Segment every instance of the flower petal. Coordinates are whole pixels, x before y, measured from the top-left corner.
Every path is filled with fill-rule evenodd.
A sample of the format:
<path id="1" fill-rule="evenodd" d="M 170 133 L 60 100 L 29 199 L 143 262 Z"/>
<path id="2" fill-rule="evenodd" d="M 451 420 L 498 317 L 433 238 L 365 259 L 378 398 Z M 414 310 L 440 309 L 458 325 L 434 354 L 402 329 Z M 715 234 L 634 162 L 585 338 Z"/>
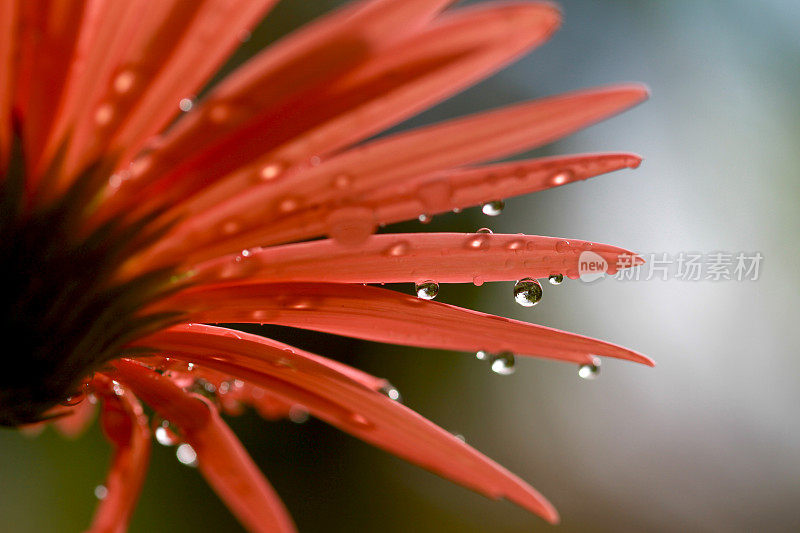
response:
<path id="1" fill-rule="evenodd" d="M 105 435 L 113 444 L 115 448 L 111 466 L 104 485 L 107 492 L 97 508 L 89 532 L 94 533 L 125 532 L 143 484 L 150 455 L 150 432 L 148 423 L 141 406 L 131 392 L 118 384 L 112 384 L 110 378 L 97 374 L 92 383 L 95 393 L 101 398 L 103 403 L 101 419 Z"/>
<path id="2" fill-rule="evenodd" d="M 431 348 L 470 351 L 510 352 L 579 363 L 590 363 L 595 355 L 620 358 L 654 366 L 649 358 L 617 345 L 571 333 L 430 301 L 375 287 L 350 284 L 307 283 L 265 283 L 202 288 L 179 293 L 159 304 L 163 309 L 176 308 L 185 311 L 187 321 L 209 323 L 270 323 L 354 337 L 374 341 Z"/>
<path id="3" fill-rule="evenodd" d="M 605 260 L 608 273 L 615 273 L 618 267 L 637 266 L 642 260 L 632 252 L 609 245 L 550 237 L 505 234 L 413 233 L 372 235 L 360 246 L 351 246 L 329 239 L 257 249 L 246 250 L 244 255 L 229 256 L 210 261 L 193 269 L 195 284 L 213 284 L 222 281 L 263 282 L 395 283 L 434 280 L 440 283 L 463 283 L 516 280 L 527 277 L 542 278 L 560 273 L 574 279 L 579 276 L 579 262 L 582 252 L 590 251 Z"/>
<path id="4" fill-rule="evenodd" d="M 68 415 L 56 418 L 52 424 L 65 437 L 74 439 L 82 435 L 93 421 L 97 410 L 95 405 L 91 401 L 85 400 L 69 409 L 70 413 Z"/>
<path id="5" fill-rule="evenodd" d="M 61 93 L 70 71 L 74 64 L 73 55 L 79 36 L 79 31 L 88 3 L 69 0 L 31 0 L 17 3 L 19 14 L 18 40 L 19 49 L 16 91 L 16 110 L 19 114 L 25 148 L 26 161 L 29 171 L 27 186 L 32 189 L 37 177 L 32 170 L 37 168 L 61 100 Z"/>
<path id="6" fill-rule="evenodd" d="M 447 13 L 424 31 L 414 35 L 363 62 L 360 66 L 331 83 L 313 98 L 305 99 L 302 105 L 278 109 L 256 129 L 250 128 L 205 152 L 194 160 L 181 165 L 177 173 L 162 170 L 155 187 L 163 194 L 146 196 L 153 199 L 149 204 L 141 205 L 141 194 L 129 199 L 142 211 L 158 206 L 173 206 L 199 191 L 199 196 L 191 201 L 193 211 L 199 211 L 262 181 L 273 172 L 277 174 L 307 163 L 312 156 L 318 158 L 376 133 L 446 98 L 495 71 L 522 53 L 546 40 L 558 26 L 559 12 L 551 3 L 518 3 L 483 5 Z M 196 148 L 197 136 L 202 139 L 208 135 L 204 129 L 166 142 L 153 157 L 181 160 Z M 216 97 L 200 109 L 222 105 Z M 205 116 L 206 122 L 212 118 L 209 111 Z"/>
<path id="7" fill-rule="evenodd" d="M 114 363 L 115 369 L 111 374 L 129 387 L 163 417 L 180 429 L 184 440 L 197 452 L 199 469 L 212 487 L 245 527 L 253 531 L 294 533 L 295 526 L 275 491 L 268 483 L 233 433 L 220 417 L 215 407 L 195 396 L 185 392 L 167 378 L 133 361 L 123 359 Z"/>
<path id="8" fill-rule="evenodd" d="M 143 261 L 157 261 L 159 257 L 176 257 L 213 241 L 219 250 L 234 244 L 230 240 L 249 231 L 248 240 L 254 244 L 268 238 L 274 222 L 334 201 L 346 204 L 360 195 L 388 184 L 456 166 L 502 157 L 523 149 L 535 147 L 557 139 L 642 101 L 647 95 L 647 90 L 641 85 L 622 85 L 570 93 L 491 111 L 380 139 L 345 152 L 317 166 L 289 176 L 282 180 L 253 187 L 215 208 L 194 214 L 181 224 L 146 256 Z M 346 177 L 347 187 L 337 187 L 337 178 Z M 375 216 L 360 209 L 362 216 Z M 354 213 L 345 213 L 350 219 Z M 335 224 L 339 219 L 327 222 Z"/>
<path id="9" fill-rule="evenodd" d="M 90 69 L 75 76 L 70 107 L 64 110 L 63 121 L 74 126 L 67 160 L 67 176 L 71 176 L 103 150 L 122 157 L 124 161 L 141 148 L 144 141 L 167 125 L 180 112 L 179 101 L 183 98 L 193 98 L 241 42 L 241 35 L 252 28 L 274 4 L 276 0 L 204 0 L 192 2 L 165 0 L 157 3 L 139 2 L 138 8 L 129 13 L 120 5 L 101 6 L 102 10 L 114 12 L 123 27 L 132 31 L 109 35 L 100 29 L 86 47 Z M 92 85 L 89 99 L 79 93 L 90 81 Z M 114 28 L 113 23 L 99 25 L 90 23 L 87 32 L 98 26 Z M 111 44 L 111 50 L 101 47 L 104 42 Z M 99 80 L 90 76 L 102 74 Z"/>
<path id="10" fill-rule="evenodd" d="M 224 175 L 219 165 L 227 165 L 230 170 L 266 150 L 273 135 L 284 130 L 294 135 L 295 129 L 275 122 L 285 117 L 299 107 L 305 109 L 327 91 L 331 83 L 353 68 L 408 36 L 416 33 L 453 0 L 378 0 L 354 3 L 297 31 L 259 54 L 221 82 L 195 112 L 186 115 L 159 145 L 158 151 L 147 156 L 147 165 L 141 164 L 142 172 L 137 171 L 122 188 L 114 192 L 114 200 L 142 198 L 141 186 L 159 180 L 179 163 L 179 168 L 191 172 L 208 169 L 207 157 L 212 161 L 212 175 Z M 187 155 L 201 155 L 201 163 L 187 159 Z M 245 148 L 256 152 L 248 156 L 242 153 Z"/>
<path id="11" fill-rule="evenodd" d="M 14 65 L 17 6 L 15 1 L 0 2 L 0 179 L 5 178 L 6 166 L 9 159 L 11 143 L 11 114 L 14 96 Z"/>
<path id="12" fill-rule="evenodd" d="M 541 495 L 514 475 L 448 433 L 399 403 L 364 387 L 347 376 L 320 365 L 307 353 L 268 339 L 243 333 L 234 338 L 224 329 L 194 324 L 176 327 L 155 334 L 142 342 L 168 352 L 178 358 L 184 358 L 235 376 L 264 388 L 292 403 L 301 404 L 315 416 L 367 442 L 492 498 L 504 497 L 551 522 L 557 522 L 558 516 L 555 510 Z"/>

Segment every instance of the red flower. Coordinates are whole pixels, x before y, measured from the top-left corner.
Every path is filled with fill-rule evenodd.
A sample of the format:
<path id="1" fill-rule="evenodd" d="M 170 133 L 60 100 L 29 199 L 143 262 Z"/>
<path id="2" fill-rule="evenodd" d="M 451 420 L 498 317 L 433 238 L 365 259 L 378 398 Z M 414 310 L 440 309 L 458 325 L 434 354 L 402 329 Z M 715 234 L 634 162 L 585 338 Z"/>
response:
<path id="1" fill-rule="evenodd" d="M 201 323 L 242 322 L 278 324 L 404 345 L 482 352 L 500 373 L 509 371 L 514 354 L 558 359 L 594 368 L 598 354 L 652 364 L 645 356 L 603 341 L 429 301 L 439 284 L 576 276 L 579 252 L 593 250 L 612 266 L 627 251 L 607 245 L 537 236 L 476 234 L 373 234 L 378 226 L 489 202 L 486 211 L 498 211 L 498 199 L 540 190 L 640 163 L 636 155 L 619 153 L 581 155 L 480 165 L 554 140 L 642 101 L 648 93 L 638 84 L 591 89 L 517 105 L 371 141 L 366 139 L 481 79 L 547 39 L 560 23 L 557 8 L 541 2 L 492 3 L 447 11 L 448 0 L 373 0 L 352 4 L 299 31 L 254 57 L 197 102 L 193 99 L 275 0 L 129 1 L 11 0 L 0 3 L 0 247 L 7 290 L 1 328 L 21 346 L 0 380 L 0 422 L 13 427 L 52 419 L 63 432 L 76 435 L 91 418 L 94 403 L 80 400 L 87 395 L 100 401 L 104 431 L 116 450 L 92 531 L 125 530 L 145 475 L 151 428 L 162 443 L 180 443 L 179 460 L 195 463 L 242 523 L 253 531 L 291 531 L 294 527 L 282 504 L 220 416 L 250 404 L 270 419 L 301 409 L 368 442 L 492 498 L 506 498 L 554 523 L 559 519 L 553 507 L 531 487 L 455 437 L 403 406 L 389 383 L 339 363 L 265 338 Z M 420 299 L 365 284 L 387 282 L 420 283 Z M 535 303 L 539 283 L 529 279 L 517 291 L 522 303 Z M 152 407 L 159 418 L 148 422 L 137 397 Z"/>

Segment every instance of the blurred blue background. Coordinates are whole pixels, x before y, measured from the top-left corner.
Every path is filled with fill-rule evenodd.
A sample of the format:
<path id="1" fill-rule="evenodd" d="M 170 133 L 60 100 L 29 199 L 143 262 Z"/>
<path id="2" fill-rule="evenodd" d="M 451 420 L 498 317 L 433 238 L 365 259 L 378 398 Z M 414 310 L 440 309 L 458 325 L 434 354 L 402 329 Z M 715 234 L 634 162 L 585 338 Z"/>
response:
<path id="1" fill-rule="evenodd" d="M 470 354 L 392 347 L 277 329 L 265 332 L 389 378 L 399 388 L 407 404 L 514 471 L 549 497 L 562 513 L 561 532 L 646 531 L 800 531 L 800 389 L 798 385 L 798 297 L 800 165 L 800 4 L 793 0 L 711 1 L 562 0 L 564 26 L 549 43 L 498 75 L 413 120 L 416 125 L 526 99 L 617 81 L 643 81 L 652 88 L 652 100 L 632 111 L 535 152 L 539 155 L 621 150 L 644 154 L 642 167 L 508 201 L 503 215 L 489 219 L 476 208 L 437 218 L 431 225 L 405 224 L 399 229 L 469 231 L 488 225 L 492 230 L 579 238 L 615 244 L 643 253 L 760 252 L 764 257 L 758 281 L 567 281 L 559 287 L 545 286 L 544 300 L 532 310 L 514 304 L 511 283 L 442 287 L 438 300 L 598 337 L 628 346 L 657 359 L 656 369 L 607 360 L 597 381 L 580 380 L 573 366 L 531 359 L 521 360 L 513 377 L 496 376 Z M 549 526 L 508 503 L 489 501 L 370 447 L 313 419 L 302 425 L 243 416 L 230 422 L 284 499 L 301 531 L 407 531 L 512 532 L 550 530 Z M 88 524 L 94 504 L 93 487 L 102 482 L 109 454 L 97 427 L 74 443 L 47 432 L 35 439 L 0 431 L 0 531 L 77 531 Z M 239 526 L 194 470 L 178 464 L 170 448 L 157 447 L 132 531 L 237 531 Z M 235 61 L 340 2 L 285 0 L 255 33 Z"/>

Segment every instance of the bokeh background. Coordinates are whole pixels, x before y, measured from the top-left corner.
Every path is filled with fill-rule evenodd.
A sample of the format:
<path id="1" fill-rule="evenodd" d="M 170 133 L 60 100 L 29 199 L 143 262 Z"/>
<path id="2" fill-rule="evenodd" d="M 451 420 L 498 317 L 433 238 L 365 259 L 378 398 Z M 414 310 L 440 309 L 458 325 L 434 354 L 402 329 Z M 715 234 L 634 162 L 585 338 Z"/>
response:
<path id="1" fill-rule="evenodd" d="M 545 154 L 628 149 L 645 155 L 643 167 L 508 201 L 503 215 L 489 219 L 476 209 L 394 229 L 471 231 L 487 225 L 497 232 L 519 232 L 580 238 L 618 244 L 643 253 L 760 252 L 765 257 L 758 281 L 568 281 L 558 288 L 546 285 L 543 303 L 530 310 L 513 303 L 512 283 L 442 287 L 438 300 L 604 338 L 644 352 L 659 362 L 655 369 L 607 360 L 597 381 L 580 380 L 573 366 L 531 359 L 521 360 L 513 377 L 496 376 L 470 354 L 392 347 L 281 329 L 264 332 L 391 379 L 408 404 L 531 482 L 554 502 L 564 517 L 558 531 L 800 531 L 800 417 L 798 297 L 800 165 L 800 3 L 793 0 L 670 0 L 560 0 L 566 23 L 553 40 L 504 72 L 413 120 L 407 127 L 530 98 L 616 81 L 642 80 L 652 87 L 652 100 L 636 109 L 536 152 Z M 302 532 L 343 531 L 519 532 L 552 530 L 546 524 L 505 502 L 492 502 L 372 448 L 313 419 L 302 425 L 243 416 L 230 422 L 282 496 Z M 9 431 L 0 432 L 0 530 L 21 532 L 78 531 L 87 525 L 95 502 L 92 489 L 103 480 L 109 454 L 97 426 L 75 443 L 47 431 L 34 440 Z M 172 448 L 157 447 L 132 531 L 239 531 L 239 526 L 194 470 L 178 464 Z M 330 0 L 284 0 L 234 59 L 231 66 L 298 25 L 341 3 Z"/>

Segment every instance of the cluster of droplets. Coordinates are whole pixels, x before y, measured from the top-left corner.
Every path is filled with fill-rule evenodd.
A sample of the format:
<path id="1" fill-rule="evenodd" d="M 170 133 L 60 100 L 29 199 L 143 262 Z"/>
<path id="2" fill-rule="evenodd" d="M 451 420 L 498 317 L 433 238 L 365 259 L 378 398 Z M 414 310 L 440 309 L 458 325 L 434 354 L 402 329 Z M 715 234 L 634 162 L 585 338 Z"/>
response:
<path id="1" fill-rule="evenodd" d="M 481 350 L 476 353 L 476 358 L 479 360 L 488 362 L 492 371 L 499 375 L 512 375 L 516 370 L 516 358 L 512 352 L 505 351 L 494 354 L 484 350 Z"/>
<path id="2" fill-rule="evenodd" d="M 177 446 L 175 453 L 179 462 L 187 466 L 196 467 L 198 463 L 196 452 L 190 444 L 183 442 L 180 434 L 174 426 L 166 419 L 156 415 L 151 422 L 152 431 L 157 442 L 163 446 Z"/>

